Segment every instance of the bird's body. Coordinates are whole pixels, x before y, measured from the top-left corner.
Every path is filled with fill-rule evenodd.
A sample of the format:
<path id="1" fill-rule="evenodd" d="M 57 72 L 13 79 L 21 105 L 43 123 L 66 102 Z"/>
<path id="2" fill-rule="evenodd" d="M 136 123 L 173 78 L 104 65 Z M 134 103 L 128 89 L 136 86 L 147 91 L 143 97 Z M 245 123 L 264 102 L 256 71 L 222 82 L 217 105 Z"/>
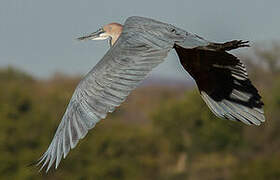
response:
<path id="1" fill-rule="evenodd" d="M 65 158 L 69 151 L 75 147 L 79 140 L 86 136 L 88 131 L 94 127 L 98 121 L 105 118 L 108 112 L 113 112 L 115 108 L 123 102 L 132 90 L 136 88 L 152 69 L 162 62 L 170 50 L 175 49 L 185 70 L 196 80 L 199 90 L 203 99 L 215 115 L 231 120 L 241 121 L 247 124 L 254 124 L 258 125 L 265 120 L 262 108 L 263 104 L 257 91 L 248 78 L 244 65 L 235 57 L 225 51 L 237 48 L 247 46 L 246 42 L 238 41 L 232 41 L 224 44 L 212 43 L 194 34 L 189 33 L 172 25 L 146 18 L 133 16 L 127 19 L 123 26 L 117 23 L 112 23 L 105 26 L 96 32 L 84 37 L 79 38 L 80 40 L 91 39 L 103 39 L 110 38 L 110 49 L 91 71 L 84 77 L 78 85 L 70 101 L 62 120 L 48 149 L 38 162 L 43 167 L 47 166 L 47 172 L 54 162 L 56 169 L 60 162 L 63 155 Z"/>

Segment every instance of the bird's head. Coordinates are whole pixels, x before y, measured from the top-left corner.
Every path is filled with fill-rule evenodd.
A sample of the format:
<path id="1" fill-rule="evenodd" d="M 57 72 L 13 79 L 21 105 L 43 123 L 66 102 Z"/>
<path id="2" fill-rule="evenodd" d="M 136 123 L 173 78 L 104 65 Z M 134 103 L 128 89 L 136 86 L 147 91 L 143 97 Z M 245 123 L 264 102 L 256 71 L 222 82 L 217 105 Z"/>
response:
<path id="1" fill-rule="evenodd" d="M 77 40 L 102 40 L 109 39 L 109 42 L 110 46 L 114 46 L 113 45 L 119 37 L 122 32 L 122 30 L 123 26 L 121 24 L 117 23 L 110 23 L 97 30 L 97 31 L 85 36 L 77 38 L 79 39 Z"/>

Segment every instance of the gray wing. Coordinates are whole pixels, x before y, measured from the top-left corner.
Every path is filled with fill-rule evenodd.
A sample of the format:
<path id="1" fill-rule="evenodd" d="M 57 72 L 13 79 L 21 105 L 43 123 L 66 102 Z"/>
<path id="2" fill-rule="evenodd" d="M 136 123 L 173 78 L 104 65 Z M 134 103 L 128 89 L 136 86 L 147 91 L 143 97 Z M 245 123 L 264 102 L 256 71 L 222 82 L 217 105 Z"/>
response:
<path id="1" fill-rule="evenodd" d="M 113 112 L 115 108 L 123 102 L 132 90 L 136 88 L 139 84 L 153 68 L 163 61 L 167 54 L 172 48 L 174 43 L 166 39 L 162 39 L 155 35 L 153 31 L 145 31 L 139 27 L 133 18 L 126 21 L 122 34 L 115 44 L 106 54 L 102 59 L 85 77 L 78 85 L 72 97 L 60 124 L 57 129 L 53 139 L 47 150 L 39 160 L 38 165 L 42 164 L 41 169 L 47 166 L 46 173 L 55 162 L 55 168 L 57 168 L 63 155 L 64 159 L 70 150 L 74 148 L 80 139 L 84 138 L 88 131 L 94 127 L 100 120 L 105 118 L 108 112 Z"/>

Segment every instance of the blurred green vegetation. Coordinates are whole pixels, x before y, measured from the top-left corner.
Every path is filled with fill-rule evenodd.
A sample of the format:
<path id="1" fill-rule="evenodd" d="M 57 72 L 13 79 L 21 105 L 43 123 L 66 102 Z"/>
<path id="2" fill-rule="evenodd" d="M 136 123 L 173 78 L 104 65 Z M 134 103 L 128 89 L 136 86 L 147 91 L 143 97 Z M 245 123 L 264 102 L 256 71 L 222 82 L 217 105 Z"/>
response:
<path id="1" fill-rule="evenodd" d="M 280 59 L 275 54 L 271 55 L 271 48 L 267 51 L 256 49 L 256 54 L 261 61 L 270 64 L 265 67 L 246 58 L 251 78 L 260 91 L 265 103 L 265 110 L 267 121 L 259 127 L 247 126 L 240 123 L 216 118 L 202 101 L 196 88 L 188 90 L 183 89 L 155 87 L 141 87 L 132 94 L 125 103 L 106 119 L 101 121 L 69 154 L 66 160 L 62 160 L 58 170 L 51 170 L 47 175 L 43 172 L 39 173 L 37 167 L 28 167 L 28 165 L 39 158 L 49 144 L 59 123 L 74 89 L 80 78 L 76 77 L 69 77 L 58 74 L 47 80 L 38 80 L 25 73 L 12 68 L 0 69 L 0 179 L 103 179 L 107 180 L 130 179 L 158 179 L 169 180 L 190 179 L 194 180 L 198 179 L 249 179 L 260 180 L 280 179 L 280 121 L 280 72 L 275 61 Z"/>

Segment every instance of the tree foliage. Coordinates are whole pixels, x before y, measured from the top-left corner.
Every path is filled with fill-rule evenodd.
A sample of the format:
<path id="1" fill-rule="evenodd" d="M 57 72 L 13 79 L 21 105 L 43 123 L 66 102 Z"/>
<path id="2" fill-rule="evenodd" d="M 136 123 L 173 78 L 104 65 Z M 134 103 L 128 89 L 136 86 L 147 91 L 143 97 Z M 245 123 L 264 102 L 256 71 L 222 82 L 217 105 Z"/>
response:
<path id="1" fill-rule="evenodd" d="M 12 68 L 0 69 L 0 175 L 0 179 L 104 179 L 108 180 L 129 179 L 161 179 L 165 180 L 192 179 L 280 179 L 280 165 L 279 161 L 280 155 L 280 124 L 279 120 L 280 114 L 280 75 L 278 70 L 273 69 L 273 75 L 268 71 L 251 70 L 255 81 L 264 99 L 265 104 L 266 122 L 259 127 L 247 126 L 240 123 L 217 118 L 213 115 L 202 100 L 196 88 L 186 91 L 175 89 L 165 89 L 153 87 L 143 87 L 131 95 L 126 102 L 105 120 L 101 121 L 69 154 L 66 160 L 62 160 L 58 170 L 52 170 L 47 176 L 44 172 L 38 173 L 38 168 L 27 166 L 39 158 L 48 146 L 64 112 L 68 102 L 79 79 L 65 76 L 59 74 L 48 80 L 37 80 L 27 74 Z M 269 76 L 270 81 L 269 86 L 263 85 L 267 82 L 261 79 Z"/>

